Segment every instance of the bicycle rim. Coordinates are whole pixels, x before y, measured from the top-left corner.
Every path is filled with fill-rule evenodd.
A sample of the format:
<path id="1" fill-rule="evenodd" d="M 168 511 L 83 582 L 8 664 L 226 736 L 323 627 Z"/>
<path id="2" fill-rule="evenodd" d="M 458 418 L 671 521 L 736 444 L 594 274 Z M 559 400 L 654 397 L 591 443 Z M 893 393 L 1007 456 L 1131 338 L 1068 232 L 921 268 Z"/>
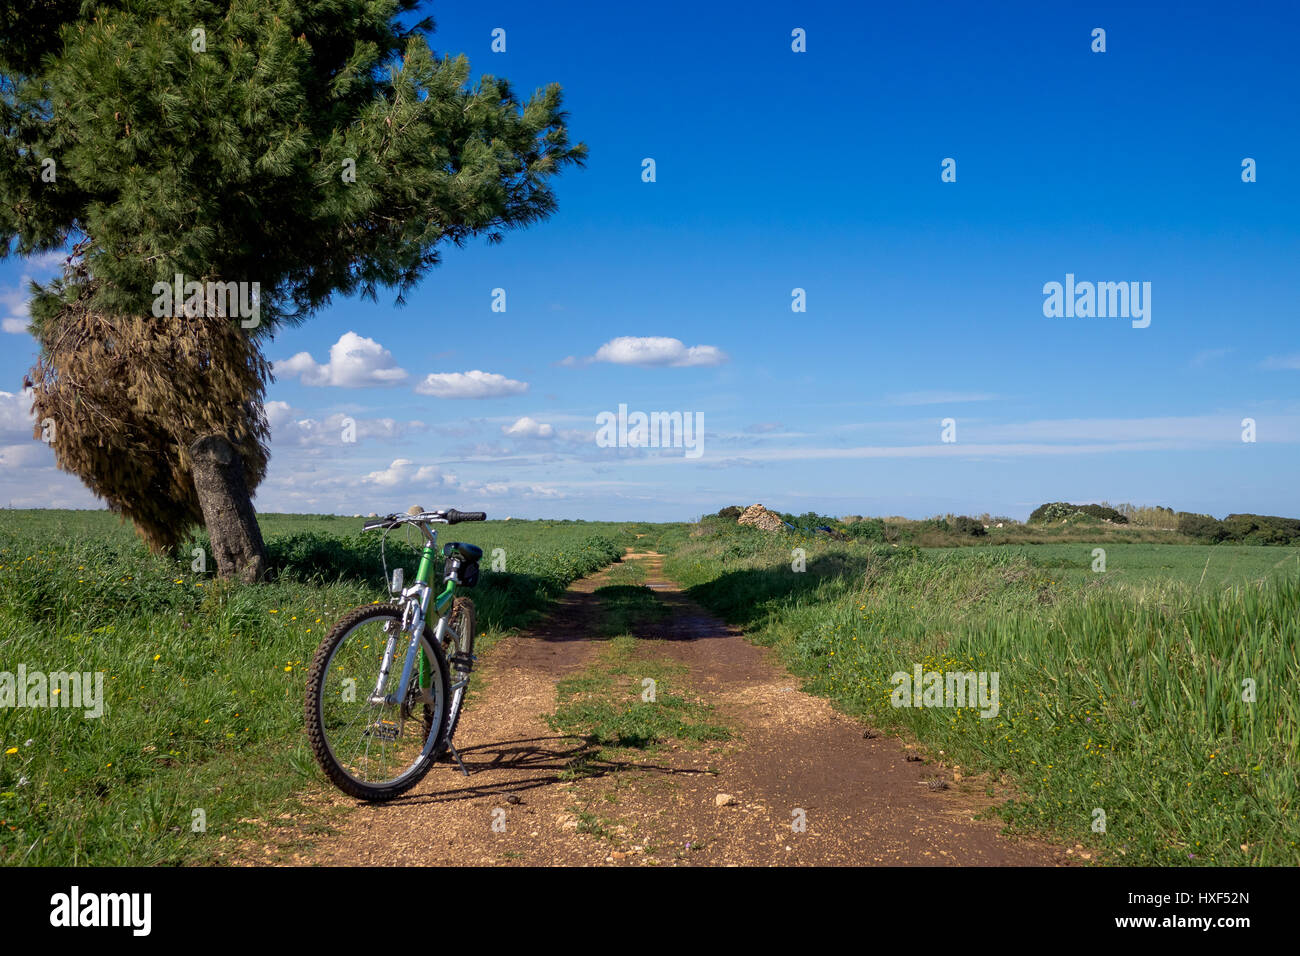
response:
<path id="1" fill-rule="evenodd" d="M 339 624 L 345 627 L 329 648 L 327 656 L 316 662 L 313 682 L 319 743 L 312 741 L 329 776 L 345 791 L 370 799 L 398 794 L 419 780 L 428 769 L 436 755 L 434 746 L 445 724 L 448 703 L 445 666 L 426 640 L 422 639 L 423 651 L 434 666 L 424 700 L 414 674 L 405 700 L 388 702 L 380 698 L 397 694 L 409 636 L 401 631 L 400 608 L 361 609 Z M 384 654 L 391 637 L 394 644 L 393 660 L 383 687 L 376 687 Z"/>

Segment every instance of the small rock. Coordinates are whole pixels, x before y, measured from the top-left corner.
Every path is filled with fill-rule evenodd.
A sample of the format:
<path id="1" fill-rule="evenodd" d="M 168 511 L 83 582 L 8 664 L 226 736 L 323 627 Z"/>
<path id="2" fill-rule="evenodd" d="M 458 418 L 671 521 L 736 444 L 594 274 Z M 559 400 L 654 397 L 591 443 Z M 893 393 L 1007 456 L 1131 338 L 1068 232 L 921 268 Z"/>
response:
<path id="1" fill-rule="evenodd" d="M 509 804 L 516 805 L 522 803 L 521 798 L 517 794 L 511 793 L 506 796 L 506 802 Z"/>
<path id="2" fill-rule="evenodd" d="M 719 808 L 736 804 L 737 800 L 733 795 L 722 793 L 720 793 L 715 796 L 715 806 Z"/>

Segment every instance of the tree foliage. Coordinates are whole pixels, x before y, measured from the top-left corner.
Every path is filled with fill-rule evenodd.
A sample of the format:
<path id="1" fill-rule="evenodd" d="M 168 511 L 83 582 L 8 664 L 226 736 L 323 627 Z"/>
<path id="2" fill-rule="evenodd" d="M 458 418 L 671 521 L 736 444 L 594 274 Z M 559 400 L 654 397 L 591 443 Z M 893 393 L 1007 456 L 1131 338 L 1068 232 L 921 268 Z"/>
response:
<path id="1" fill-rule="evenodd" d="M 429 45 L 432 21 L 409 22 L 416 0 L 9 0 L 0 23 L 0 257 L 73 248 L 64 277 L 36 291 L 31 320 L 42 358 L 33 371 L 37 416 L 57 419 L 55 457 L 160 546 L 175 542 L 197 518 L 183 449 L 200 428 L 216 428 L 239 449 L 252 488 L 266 471 L 266 429 L 260 406 L 270 369 L 260 353 L 266 337 L 284 325 L 303 321 L 338 294 L 376 297 L 381 288 L 394 290 L 397 301 L 440 260 L 443 247 L 479 236 L 499 242 L 506 230 L 543 220 L 556 209 L 551 180 L 563 167 L 584 162 L 585 146 L 570 144 L 559 86 L 551 85 L 520 101 L 506 80 L 487 76 L 472 84 L 466 58 L 437 55 Z M 179 275 L 186 281 L 259 284 L 258 325 L 244 329 L 211 317 L 156 317 L 154 287 Z M 123 477 L 127 462 L 146 462 L 141 476 Z"/>

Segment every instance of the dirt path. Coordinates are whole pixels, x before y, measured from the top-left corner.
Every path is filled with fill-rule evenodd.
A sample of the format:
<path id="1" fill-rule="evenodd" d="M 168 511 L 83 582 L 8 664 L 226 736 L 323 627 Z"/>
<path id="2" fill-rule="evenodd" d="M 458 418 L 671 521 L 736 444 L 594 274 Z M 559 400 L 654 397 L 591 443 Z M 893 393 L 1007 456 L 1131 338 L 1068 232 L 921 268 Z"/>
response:
<path id="1" fill-rule="evenodd" d="M 594 749 L 581 738 L 558 735 L 545 721 L 557 706 L 556 680 L 582 672 L 599 656 L 601 607 L 595 591 L 608 581 L 610 570 L 574 583 L 544 627 L 499 642 L 474 674 L 479 689 L 468 705 L 456 737 L 471 776 L 466 780 L 450 763 L 440 763 L 411 794 L 385 805 L 369 806 L 331 795 L 334 805 L 349 808 L 333 833 L 286 857 L 284 841 L 268 833 L 262 860 L 318 864 L 731 865 L 797 864 L 1058 865 L 1072 862 L 1063 849 L 1001 837 L 997 824 L 972 817 L 991 803 L 984 780 L 956 779 L 952 769 L 923 761 L 898 739 L 868 734 L 863 724 L 835 712 L 825 700 L 804 693 L 770 655 L 696 605 L 662 575 L 660 554 L 628 553 L 647 572 L 643 583 L 669 608 L 662 624 L 649 626 L 646 647 L 686 666 L 683 681 L 692 694 L 716 706 L 715 717 L 734 731 L 726 743 L 669 745 L 614 762 L 593 759 Z M 936 778 L 946 781 L 947 789 L 930 789 Z M 720 794 L 733 800 L 719 807 Z"/>

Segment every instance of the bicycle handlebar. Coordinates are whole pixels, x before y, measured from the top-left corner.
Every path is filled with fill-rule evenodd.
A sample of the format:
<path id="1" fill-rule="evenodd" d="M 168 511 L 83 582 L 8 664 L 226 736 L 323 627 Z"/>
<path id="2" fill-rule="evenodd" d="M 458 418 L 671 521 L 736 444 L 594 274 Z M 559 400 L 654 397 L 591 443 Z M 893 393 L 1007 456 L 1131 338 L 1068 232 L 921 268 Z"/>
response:
<path id="1" fill-rule="evenodd" d="M 486 512 L 461 512 L 454 509 L 447 509 L 442 511 L 424 512 L 412 515 L 390 514 L 381 518 L 366 521 L 363 525 L 363 532 L 379 529 L 391 529 L 407 523 L 421 523 L 425 522 L 453 524 L 468 521 L 486 521 Z"/>

